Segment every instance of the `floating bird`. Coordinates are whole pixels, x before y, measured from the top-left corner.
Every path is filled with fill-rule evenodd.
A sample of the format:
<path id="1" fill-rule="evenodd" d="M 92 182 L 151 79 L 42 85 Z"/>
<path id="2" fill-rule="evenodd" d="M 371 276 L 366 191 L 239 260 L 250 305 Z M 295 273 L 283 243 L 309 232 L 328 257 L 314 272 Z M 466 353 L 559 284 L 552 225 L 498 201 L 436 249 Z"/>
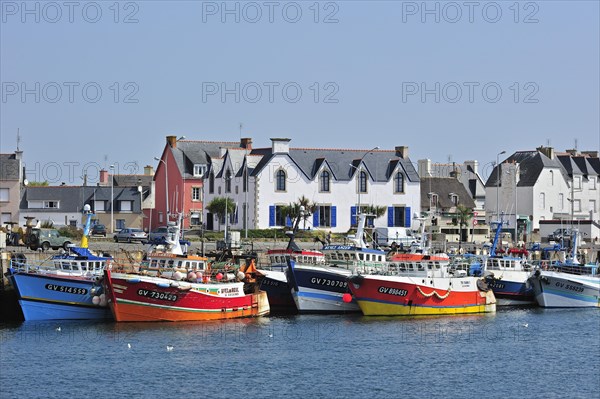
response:
<path id="1" fill-rule="evenodd" d="M 131 344 L 129 343 L 127 345 L 129 350 L 130 348 L 131 350 Z"/>
<path id="2" fill-rule="evenodd" d="M 60 332 L 61 331 L 61 327 L 60 326 L 56 328 L 56 331 Z"/>
<path id="3" fill-rule="evenodd" d="M 526 323 L 522 325 L 523 327 L 527 328 L 528 327 L 528 323 Z"/>
<path id="4" fill-rule="evenodd" d="M 167 351 L 172 351 L 174 347 L 169 345 L 166 346 Z"/>
<path id="5" fill-rule="evenodd" d="M 269 338 L 273 338 L 273 334 L 269 334 L 269 336 L 268 334 Z"/>

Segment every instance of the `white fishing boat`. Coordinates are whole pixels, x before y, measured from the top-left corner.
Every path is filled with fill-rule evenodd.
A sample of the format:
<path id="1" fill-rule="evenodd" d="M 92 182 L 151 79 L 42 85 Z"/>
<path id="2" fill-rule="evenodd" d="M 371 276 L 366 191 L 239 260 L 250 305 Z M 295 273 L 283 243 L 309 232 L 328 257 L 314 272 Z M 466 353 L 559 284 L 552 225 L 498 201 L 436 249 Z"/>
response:
<path id="1" fill-rule="evenodd" d="M 528 281 L 532 285 L 536 301 L 540 306 L 549 308 L 558 307 L 600 307 L 600 277 L 598 265 L 598 261 L 593 264 L 580 264 L 577 258 L 577 245 L 579 237 L 579 231 L 573 230 L 573 246 L 571 256 L 565 261 L 538 267 L 531 275 Z"/>

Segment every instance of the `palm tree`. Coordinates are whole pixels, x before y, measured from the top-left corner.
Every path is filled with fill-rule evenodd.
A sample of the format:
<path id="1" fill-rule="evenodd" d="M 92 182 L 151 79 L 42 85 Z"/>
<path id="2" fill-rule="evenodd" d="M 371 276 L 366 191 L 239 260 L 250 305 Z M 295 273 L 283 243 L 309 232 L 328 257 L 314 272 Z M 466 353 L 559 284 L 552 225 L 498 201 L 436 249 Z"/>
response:
<path id="1" fill-rule="evenodd" d="M 469 222 L 473 216 L 473 210 L 463 205 L 457 205 L 455 213 L 456 218 L 456 222 L 459 226 L 460 230 L 459 249 L 463 240 L 465 241 L 468 239 L 464 233 L 463 227 L 469 226 Z"/>
<path id="2" fill-rule="evenodd" d="M 236 206 L 232 199 L 225 197 L 215 197 L 207 206 L 206 208 L 209 212 L 217 215 L 219 222 L 219 230 L 221 226 L 221 221 L 223 217 L 224 217 L 226 213 L 231 214 L 235 213 L 235 208 Z"/>

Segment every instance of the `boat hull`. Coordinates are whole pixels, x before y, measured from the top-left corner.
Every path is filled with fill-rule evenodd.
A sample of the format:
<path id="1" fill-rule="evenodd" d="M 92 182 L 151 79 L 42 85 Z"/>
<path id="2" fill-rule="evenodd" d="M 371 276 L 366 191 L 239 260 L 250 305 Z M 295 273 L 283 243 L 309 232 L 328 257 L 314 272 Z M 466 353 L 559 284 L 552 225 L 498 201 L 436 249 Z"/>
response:
<path id="1" fill-rule="evenodd" d="M 50 275 L 17 272 L 9 274 L 9 278 L 18 295 L 18 300 L 22 310 L 25 320 L 29 321 L 36 320 L 71 320 L 94 319 L 113 319 L 110 310 L 107 306 L 100 306 L 93 303 L 94 292 L 101 288 L 96 281 L 82 278 L 55 277 Z"/>
<path id="2" fill-rule="evenodd" d="M 176 282 L 154 277 L 142 277 L 134 275 L 120 274 L 111 275 L 110 271 L 106 271 L 104 282 L 109 298 L 109 305 L 116 321 L 121 322 L 162 321 L 194 321 L 227 319 L 262 316 L 269 314 L 269 306 L 266 292 L 243 294 L 243 283 L 195 285 L 202 288 L 184 289 Z"/>
<path id="3" fill-rule="evenodd" d="M 529 280 L 533 288 L 535 298 L 540 306 L 548 308 L 559 307 L 578 307 L 576 308 L 600 307 L 600 277 L 588 275 L 577 275 L 561 272 L 536 270 Z"/>
<path id="4" fill-rule="evenodd" d="M 363 314 L 367 316 L 402 316 L 425 315 L 445 315 L 496 312 L 496 301 L 492 290 L 482 291 L 477 288 L 477 279 L 473 277 L 457 278 L 443 278 L 437 277 L 424 280 L 416 277 L 367 275 L 351 277 L 349 287 Z"/>
<path id="5" fill-rule="evenodd" d="M 291 293 L 289 285 L 286 278 L 285 272 L 279 271 L 261 271 L 265 276 L 261 281 L 260 290 L 266 292 L 268 298 L 271 314 L 294 314 L 298 312 L 296 305 Z"/>
<path id="6" fill-rule="evenodd" d="M 287 271 L 288 284 L 290 285 L 291 293 L 299 313 L 351 313 L 360 312 L 358 305 L 354 300 L 347 302 L 344 301 L 344 294 L 349 294 L 348 285 L 348 278 L 351 273 L 346 269 L 330 267 L 323 267 L 308 265 L 293 264 L 292 262 Z"/>
<path id="7" fill-rule="evenodd" d="M 502 278 L 498 278 L 488 284 L 493 291 L 497 301 L 497 306 L 528 306 L 535 305 L 536 303 L 532 287 L 527 281 L 530 274 L 528 271 L 508 271 L 500 272 L 496 271 L 495 273 L 501 273 Z"/>

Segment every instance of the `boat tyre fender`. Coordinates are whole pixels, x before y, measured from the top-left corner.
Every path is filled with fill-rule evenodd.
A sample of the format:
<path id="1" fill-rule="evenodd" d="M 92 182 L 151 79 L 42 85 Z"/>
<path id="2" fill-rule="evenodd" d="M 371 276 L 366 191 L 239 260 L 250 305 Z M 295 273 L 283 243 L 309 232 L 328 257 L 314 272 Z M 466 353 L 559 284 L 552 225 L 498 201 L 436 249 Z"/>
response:
<path id="1" fill-rule="evenodd" d="M 481 280 L 483 279 L 478 279 L 476 284 L 478 289 L 483 292 L 485 292 L 489 291 L 489 287 L 485 280 Z"/>
<path id="2" fill-rule="evenodd" d="M 24 265 L 27 261 L 27 260 L 26 256 L 22 253 L 13 253 L 11 257 L 12 260 L 13 258 L 13 262 L 20 265 Z"/>

